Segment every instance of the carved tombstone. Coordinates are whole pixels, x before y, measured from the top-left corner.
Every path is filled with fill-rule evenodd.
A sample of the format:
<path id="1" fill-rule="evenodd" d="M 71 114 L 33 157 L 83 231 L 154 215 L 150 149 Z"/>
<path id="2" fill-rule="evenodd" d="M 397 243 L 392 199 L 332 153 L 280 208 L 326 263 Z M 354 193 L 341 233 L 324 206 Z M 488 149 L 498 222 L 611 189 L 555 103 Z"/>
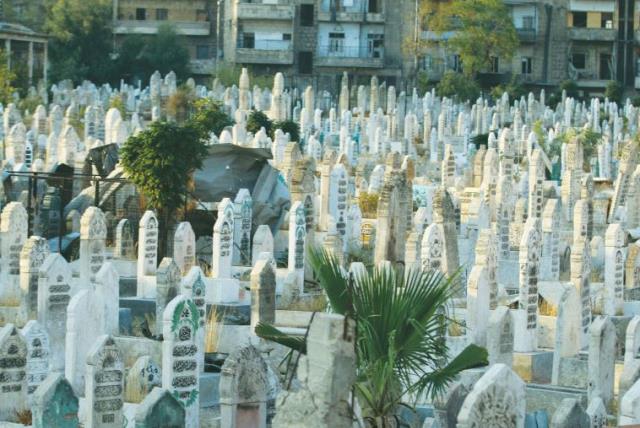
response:
<path id="1" fill-rule="evenodd" d="M 197 333 L 200 328 L 199 311 L 194 302 L 179 294 L 169 303 L 164 312 L 162 319 L 164 341 L 163 342 L 163 388 L 167 389 L 185 407 L 185 428 L 197 428 L 199 423 L 199 371 L 198 362 L 200 358 L 199 354 L 204 351 L 198 345 L 196 338 Z"/>
<path id="2" fill-rule="evenodd" d="M 257 349 L 251 346 L 237 350 L 228 357 L 222 368 L 220 382 L 220 398 L 221 428 L 233 428 L 237 427 L 252 428 L 266 428 L 266 412 L 267 392 L 269 388 L 267 376 L 267 366 Z"/>
<path id="3" fill-rule="evenodd" d="M 50 374 L 34 393 L 32 399 L 32 424 L 33 428 L 47 428 L 51 427 L 62 428 L 77 428 L 79 425 L 78 414 L 79 406 L 78 399 L 74 393 L 73 389 L 62 373 L 56 372 Z"/>
<path id="4" fill-rule="evenodd" d="M 95 428 L 105 427 L 112 428 L 119 428 L 123 426 L 124 418 L 123 410 L 124 400 L 124 362 L 121 353 L 112 337 L 108 335 L 101 335 L 95 342 L 87 357 L 87 369 L 85 397 L 89 404 L 89 410 L 87 414 L 88 425 Z"/>

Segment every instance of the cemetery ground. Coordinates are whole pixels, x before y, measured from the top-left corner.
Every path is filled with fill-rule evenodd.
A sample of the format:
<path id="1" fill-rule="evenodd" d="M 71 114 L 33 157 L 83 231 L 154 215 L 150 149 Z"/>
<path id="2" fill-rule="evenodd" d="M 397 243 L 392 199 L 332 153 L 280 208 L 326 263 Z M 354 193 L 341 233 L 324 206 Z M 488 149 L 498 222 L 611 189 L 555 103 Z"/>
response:
<path id="1" fill-rule="evenodd" d="M 18 109 L 18 102 L 2 106 L 2 184 L 0 192 L 0 426 L 65 427 L 419 427 L 599 427 L 640 425 L 640 220 L 639 109 L 627 101 L 574 98 L 563 92 L 548 98 L 544 90 L 521 97 L 441 98 L 434 92 L 400 92 L 373 76 L 368 86 L 352 84 L 345 72 L 339 94 L 289 87 L 279 72 L 272 87 L 252 87 L 245 69 L 236 85 L 206 87 L 189 80 L 179 86 L 175 73 L 151 75 L 147 86 L 57 83 L 48 90 L 30 90 L 42 102 L 32 111 Z"/>

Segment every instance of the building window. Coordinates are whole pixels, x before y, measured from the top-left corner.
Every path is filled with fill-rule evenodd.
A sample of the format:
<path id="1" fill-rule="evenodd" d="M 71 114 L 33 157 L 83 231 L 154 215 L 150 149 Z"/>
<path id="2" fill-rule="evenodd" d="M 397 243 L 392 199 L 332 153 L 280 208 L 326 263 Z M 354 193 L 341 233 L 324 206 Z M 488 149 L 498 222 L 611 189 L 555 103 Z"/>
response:
<path id="1" fill-rule="evenodd" d="M 344 50 L 344 45 L 345 33 L 329 33 L 329 53 L 342 53 Z"/>
<path id="2" fill-rule="evenodd" d="M 522 19 L 522 28 L 525 29 L 534 29 L 534 17 L 532 16 L 523 16 Z"/>
<path id="3" fill-rule="evenodd" d="M 197 45 L 196 48 L 196 59 L 202 60 L 207 59 L 209 59 L 209 46 L 207 45 Z"/>
<path id="4" fill-rule="evenodd" d="M 167 20 L 168 18 L 168 9 L 164 8 L 160 8 L 156 9 L 156 20 L 161 21 Z"/>
<path id="5" fill-rule="evenodd" d="M 372 58 L 383 58 L 384 40 L 384 34 L 367 34 L 368 50 L 368 56 Z"/>
<path id="6" fill-rule="evenodd" d="M 612 69 L 612 58 L 611 54 L 600 54 L 599 69 L 599 78 L 602 80 L 611 80 L 612 76 L 611 67 Z"/>
<path id="7" fill-rule="evenodd" d="M 282 40 L 285 41 L 291 41 L 292 39 L 292 35 L 289 33 L 283 33 L 282 36 Z"/>
<path id="8" fill-rule="evenodd" d="M 368 13 L 380 13 L 381 11 L 380 5 L 380 1 L 378 0 L 368 0 Z"/>
<path id="9" fill-rule="evenodd" d="M 586 54 L 582 53 L 573 53 L 571 58 L 571 62 L 574 67 L 579 70 L 584 70 L 586 67 Z"/>
<path id="10" fill-rule="evenodd" d="M 254 49 L 255 47 L 255 34 L 253 33 L 243 33 L 242 36 L 241 43 L 241 47 L 245 48 Z"/>
<path id="11" fill-rule="evenodd" d="M 587 26 L 587 12 L 572 12 L 573 22 L 573 27 L 580 28 L 586 28 Z"/>
<path id="12" fill-rule="evenodd" d="M 497 57 L 491 57 L 490 60 L 490 72 L 493 73 L 498 73 L 499 71 L 499 58 Z"/>
<path id="13" fill-rule="evenodd" d="M 146 9 L 144 8 L 137 8 L 136 11 L 136 20 L 141 21 L 146 20 Z"/>
<path id="14" fill-rule="evenodd" d="M 209 16 L 206 10 L 202 9 L 198 9 L 196 12 L 196 21 L 201 22 L 205 22 L 209 21 Z"/>
<path id="15" fill-rule="evenodd" d="M 312 74 L 313 70 L 313 53 L 309 51 L 300 51 L 298 54 L 298 72 L 301 74 Z"/>
<path id="16" fill-rule="evenodd" d="M 532 58 L 530 57 L 522 57 L 521 60 L 521 74 L 526 75 L 530 75 L 532 72 Z"/>
<path id="17" fill-rule="evenodd" d="M 613 29 L 613 13 L 601 13 L 601 28 L 612 29 Z"/>
<path id="18" fill-rule="evenodd" d="M 302 4 L 300 7 L 300 26 L 308 27 L 313 26 L 314 18 L 314 4 Z"/>

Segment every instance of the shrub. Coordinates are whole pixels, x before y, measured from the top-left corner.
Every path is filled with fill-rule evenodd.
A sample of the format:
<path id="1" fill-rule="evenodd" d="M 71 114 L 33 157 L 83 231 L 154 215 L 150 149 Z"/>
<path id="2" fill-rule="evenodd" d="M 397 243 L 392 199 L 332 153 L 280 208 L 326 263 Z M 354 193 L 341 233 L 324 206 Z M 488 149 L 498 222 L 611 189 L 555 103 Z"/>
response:
<path id="1" fill-rule="evenodd" d="M 614 101 L 619 104 L 622 100 L 624 89 L 623 85 L 616 81 L 613 80 L 608 82 L 605 91 L 605 95 L 609 100 Z"/>
<path id="2" fill-rule="evenodd" d="M 473 80 L 459 73 L 451 71 L 447 71 L 442 78 L 436 87 L 437 95 L 443 97 L 456 98 L 460 101 L 472 101 L 479 97 L 480 91 L 478 84 Z"/>
<path id="3" fill-rule="evenodd" d="M 272 135 L 272 129 L 273 123 L 262 111 L 253 110 L 252 111 L 247 119 L 246 130 L 251 133 L 256 134 L 263 126 L 267 134 L 268 135 Z"/>

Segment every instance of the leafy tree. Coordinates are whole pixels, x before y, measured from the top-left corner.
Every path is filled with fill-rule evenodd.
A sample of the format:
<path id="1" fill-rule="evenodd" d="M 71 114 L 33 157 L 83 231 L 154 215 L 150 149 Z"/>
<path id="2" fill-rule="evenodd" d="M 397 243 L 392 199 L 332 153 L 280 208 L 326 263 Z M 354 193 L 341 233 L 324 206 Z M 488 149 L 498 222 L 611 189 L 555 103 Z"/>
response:
<path id="1" fill-rule="evenodd" d="M 289 133 L 290 137 L 290 141 L 299 142 L 300 140 L 300 130 L 299 125 L 295 121 L 289 120 L 285 120 L 283 121 L 278 121 L 273 123 L 272 132 L 274 135 L 276 129 L 281 129 L 283 133 Z"/>
<path id="2" fill-rule="evenodd" d="M 202 140 L 208 141 L 211 132 L 218 136 L 226 127 L 233 126 L 234 122 L 231 118 L 222 108 L 220 103 L 208 98 L 203 98 L 194 101 L 194 114 L 190 120 L 189 125 L 198 132 Z"/>
<path id="3" fill-rule="evenodd" d="M 128 177 L 137 187 L 144 196 L 149 207 L 155 209 L 160 219 L 164 223 L 161 248 L 163 253 L 166 248 L 166 236 L 169 225 L 179 207 L 183 205 L 191 175 L 195 170 L 201 168 L 203 160 L 207 153 L 207 149 L 196 130 L 190 127 L 182 127 L 172 123 L 162 122 L 152 122 L 148 128 L 136 135 L 129 137 L 120 151 L 120 162 Z"/>
<path id="4" fill-rule="evenodd" d="M 248 132 L 255 134 L 263 127 L 268 135 L 272 135 L 272 130 L 273 122 L 261 111 L 256 110 L 252 110 L 247 120 L 246 128 Z"/>
<path id="5" fill-rule="evenodd" d="M 623 85 L 617 81 L 611 80 L 613 81 L 608 82 L 605 91 L 605 95 L 608 99 L 617 103 L 621 103 L 623 97 L 624 89 Z"/>
<path id="6" fill-rule="evenodd" d="M 470 344 L 456 358 L 450 359 L 445 337 L 446 328 L 451 324 L 446 315 L 446 309 L 453 295 L 455 277 L 446 279 L 439 271 L 404 270 L 386 267 L 376 268 L 349 279 L 334 254 L 321 250 L 311 250 L 310 262 L 334 312 L 356 320 L 356 345 L 358 378 L 354 386 L 365 416 L 370 422 L 381 421 L 384 426 L 396 416 L 404 398 L 409 396 L 420 397 L 424 394 L 434 396 L 443 392 L 459 373 L 463 370 L 488 364 L 486 349 Z M 259 336 L 279 343 L 301 353 L 306 353 L 306 342 L 304 338 L 288 336 L 270 325 L 258 324 L 255 330 Z"/>
<path id="7" fill-rule="evenodd" d="M 171 24 L 165 23 L 158 28 L 157 34 L 153 36 L 129 35 L 123 40 L 118 50 L 118 56 L 115 67 L 117 71 L 115 78 L 119 79 L 121 76 L 133 82 L 140 80 L 146 81 L 153 72 L 158 71 L 163 75 L 173 70 L 179 79 L 184 79 L 189 73 L 189 52 L 186 46 L 184 36 L 179 35 Z"/>
<path id="8" fill-rule="evenodd" d="M 456 96 L 459 101 L 475 100 L 480 94 L 480 89 L 477 83 L 473 80 L 459 73 L 452 71 L 447 71 L 442 78 L 436 87 L 436 91 L 439 96 L 452 98 Z"/>
<path id="9" fill-rule="evenodd" d="M 51 77 L 53 81 L 72 79 L 76 84 L 85 79 L 100 82 L 108 81 L 111 76 L 112 62 L 108 53 L 112 51 L 111 43 L 112 37 L 111 26 L 113 5 L 111 0 L 51 0 L 46 16 L 45 29 L 50 36 L 49 47 L 51 66 Z"/>
<path id="10" fill-rule="evenodd" d="M 4 105 L 13 102 L 13 94 L 16 90 L 12 85 L 12 83 L 16 78 L 15 74 L 11 71 L 7 65 L 6 54 L 0 49 L 0 102 Z"/>
<path id="11" fill-rule="evenodd" d="M 462 61 L 464 73 L 468 76 L 475 77 L 478 72 L 486 70 L 490 65 L 494 56 L 504 60 L 510 60 L 519 44 L 518 38 L 509 9 L 501 0 L 453 0 L 450 4 L 442 6 L 429 22 L 435 31 L 440 33 L 452 31 L 453 35 L 448 42 L 451 49 L 459 55 Z"/>

